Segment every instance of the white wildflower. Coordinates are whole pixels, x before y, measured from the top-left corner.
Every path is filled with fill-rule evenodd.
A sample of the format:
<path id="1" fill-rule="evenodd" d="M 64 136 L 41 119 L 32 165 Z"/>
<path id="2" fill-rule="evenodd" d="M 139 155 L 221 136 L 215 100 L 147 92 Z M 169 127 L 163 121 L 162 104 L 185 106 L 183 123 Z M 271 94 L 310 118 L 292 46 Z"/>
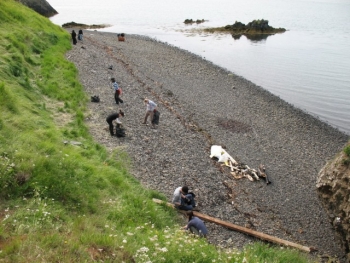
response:
<path id="1" fill-rule="evenodd" d="M 159 250 L 163 252 L 167 252 L 168 251 L 166 247 L 162 247 L 164 248 L 159 248 Z"/>
<path id="2" fill-rule="evenodd" d="M 149 248 L 145 247 L 141 247 L 137 252 L 147 253 L 149 250 Z"/>

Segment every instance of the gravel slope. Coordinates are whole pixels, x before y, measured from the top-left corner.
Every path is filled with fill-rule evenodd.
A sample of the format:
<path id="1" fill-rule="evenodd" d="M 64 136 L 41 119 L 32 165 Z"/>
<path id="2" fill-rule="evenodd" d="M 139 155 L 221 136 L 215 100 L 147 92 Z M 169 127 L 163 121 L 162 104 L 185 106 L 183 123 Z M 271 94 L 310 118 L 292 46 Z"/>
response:
<path id="1" fill-rule="evenodd" d="M 80 42 L 67 53 L 67 58 L 75 64 L 88 96 L 100 95 L 101 103 L 90 103 L 86 121 L 94 138 L 111 150 L 117 147 L 125 149 L 132 157 L 134 166 L 133 173 L 145 186 L 163 193 L 171 200 L 174 188 L 186 184 L 194 190 L 202 213 L 303 245 L 317 247 L 319 255 L 336 256 L 343 260 L 344 255 L 317 195 L 315 185 L 318 172 L 329 158 L 333 157 L 347 142 L 348 136 L 294 107 L 254 84 L 193 54 L 142 36 L 127 35 L 126 42 L 118 42 L 115 34 L 92 31 L 84 31 L 84 42 Z M 265 165 L 272 184 L 266 185 L 263 181 L 251 182 L 246 179 L 233 179 L 228 170 L 222 168 L 209 158 L 211 144 L 223 145 L 233 158 L 256 169 L 261 162 Z M 240 233 L 207 223 L 210 232 L 209 241 L 221 246 L 240 247 L 256 239 Z M 126 115 L 123 121 L 129 135 L 125 138 L 112 138 L 107 129 L 106 116 L 120 108 L 124 109 Z M 144 97 L 156 101 L 161 112 L 159 128 L 155 130 L 141 124 L 145 113 Z M 122 88 L 124 104 L 119 107 L 115 104 L 110 82 L 110 77 L 115 77 Z M 113 70 L 107 69 L 112 64 Z"/>

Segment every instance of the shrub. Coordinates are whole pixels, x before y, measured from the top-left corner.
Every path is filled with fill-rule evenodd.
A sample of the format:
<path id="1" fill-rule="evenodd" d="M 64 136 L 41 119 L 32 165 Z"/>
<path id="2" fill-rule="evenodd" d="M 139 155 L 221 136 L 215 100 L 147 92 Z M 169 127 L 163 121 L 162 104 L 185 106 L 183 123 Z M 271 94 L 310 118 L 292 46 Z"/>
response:
<path id="1" fill-rule="evenodd" d="M 349 157 L 350 157 L 350 145 L 344 148 L 346 149 L 343 150 L 345 154 Z"/>

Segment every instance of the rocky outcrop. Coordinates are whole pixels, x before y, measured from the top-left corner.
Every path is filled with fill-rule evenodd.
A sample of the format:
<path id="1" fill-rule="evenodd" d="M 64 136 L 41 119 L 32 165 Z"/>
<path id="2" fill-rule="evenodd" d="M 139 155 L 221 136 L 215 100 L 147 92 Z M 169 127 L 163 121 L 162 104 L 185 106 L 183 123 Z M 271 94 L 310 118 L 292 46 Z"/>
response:
<path id="1" fill-rule="evenodd" d="M 32 9 L 38 13 L 46 17 L 50 17 L 55 15 L 59 13 L 45 0 L 19 0 L 17 1 L 28 7 Z"/>
<path id="2" fill-rule="evenodd" d="M 229 25 L 225 26 L 225 29 L 230 31 L 234 34 L 268 34 L 281 33 L 286 31 L 286 29 L 282 28 L 274 28 L 270 26 L 269 27 L 268 20 L 260 19 L 262 20 L 254 20 L 246 25 L 240 22 L 236 21 L 233 25 Z"/>
<path id="3" fill-rule="evenodd" d="M 247 36 L 252 35 L 272 35 L 278 33 L 282 33 L 286 31 L 286 29 L 284 28 L 274 28 L 270 26 L 269 27 L 268 20 L 260 19 L 262 20 L 254 20 L 246 25 L 244 23 L 236 21 L 233 25 L 227 25 L 223 27 L 213 28 L 208 28 L 204 29 L 204 31 L 213 33 L 216 32 L 220 32 L 231 33 L 234 37 L 237 36 L 243 35 Z"/>
<path id="4" fill-rule="evenodd" d="M 197 24 L 203 23 L 206 21 L 203 19 L 199 19 L 195 20 L 189 19 L 185 19 L 184 23 L 187 24 L 192 24 L 196 23 Z"/>
<path id="5" fill-rule="evenodd" d="M 94 24 L 90 25 L 79 23 L 74 22 L 72 21 L 73 22 L 66 23 L 62 25 L 62 27 L 68 29 L 72 28 L 89 29 L 97 29 L 109 27 L 111 25 L 104 24 L 100 24 L 98 25 Z"/>
<path id="6" fill-rule="evenodd" d="M 349 247 L 350 243 L 350 187 L 349 183 L 350 181 L 350 170 L 349 157 L 345 152 L 347 151 L 342 151 L 319 172 L 317 183 L 317 187 L 319 195 L 328 211 L 331 222 L 342 240 L 343 247 L 347 254 L 348 262 L 350 262 L 350 251 Z M 344 149 L 350 149 L 350 144 Z"/>

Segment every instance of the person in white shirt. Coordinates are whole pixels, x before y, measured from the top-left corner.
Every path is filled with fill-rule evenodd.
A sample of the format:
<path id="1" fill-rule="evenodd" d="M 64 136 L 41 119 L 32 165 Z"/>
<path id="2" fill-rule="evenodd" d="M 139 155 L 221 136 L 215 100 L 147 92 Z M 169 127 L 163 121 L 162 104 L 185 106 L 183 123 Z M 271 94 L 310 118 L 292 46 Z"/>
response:
<path id="1" fill-rule="evenodd" d="M 145 97 L 144 102 L 146 105 L 147 106 L 146 113 L 143 124 L 147 124 L 147 120 L 149 116 L 150 117 L 152 126 L 152 128 L 155 128 L 155 124 L 152 123 L 152 119 L 153 119 L 154 112 L 157 108 L 157 104 L 151 100 L 150 100 L 146 98 Z"/>
<path id="2" fill-rule="evenodd" d="M 196 206 L 194 198 L 194 194 L 189 192 L 188 186 L 183 186 L 175 189 L 173 196 L 172 203 L 174 204 L 175 208 L 177 208 L 181 210 L 193 210 Z"/>

